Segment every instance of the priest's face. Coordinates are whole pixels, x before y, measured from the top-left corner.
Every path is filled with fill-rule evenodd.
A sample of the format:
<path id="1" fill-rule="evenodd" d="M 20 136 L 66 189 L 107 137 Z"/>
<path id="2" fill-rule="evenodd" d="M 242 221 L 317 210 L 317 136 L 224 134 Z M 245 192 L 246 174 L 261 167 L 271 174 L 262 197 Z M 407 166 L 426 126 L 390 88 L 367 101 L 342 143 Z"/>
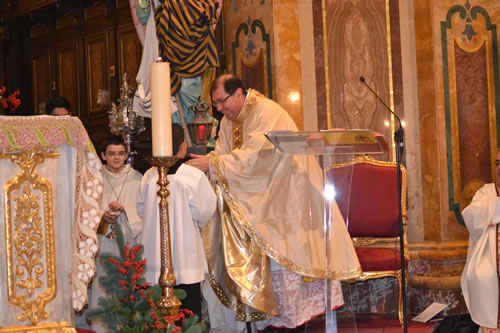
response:
<path id="1" fill-rule="evenodd" d="M 220 84 L 218 88 L 212 93 L 212 97 L 213 105 L 219 112 L 223 113 L 226 118 L 231 121 L 235 119 L 238 115 L 243 105 L 244 101 L 244 97 L 242 89 L 238 88 L 235 92 L 231 93 L 227 93 L 224 89 L 223 84 Z"/>
<path id="2" fill-rule="evenodd" d="M 496 182 L 497 186 L 500 186 L 500 149 L 497 153 L 496 160 L 496 169 L 495 167 Z"/>
<path id="3" fill-rule="evenodd" d="M 102 159 L 106 162 L 108 170 L 113 171 L 111 172 L 116 172 L 120 171 L 123 167 L 128 155 L 124 146 L 122 145 L 117 145 L 111 144 L 106 147 L 106 151 L 101 154 Z"/>

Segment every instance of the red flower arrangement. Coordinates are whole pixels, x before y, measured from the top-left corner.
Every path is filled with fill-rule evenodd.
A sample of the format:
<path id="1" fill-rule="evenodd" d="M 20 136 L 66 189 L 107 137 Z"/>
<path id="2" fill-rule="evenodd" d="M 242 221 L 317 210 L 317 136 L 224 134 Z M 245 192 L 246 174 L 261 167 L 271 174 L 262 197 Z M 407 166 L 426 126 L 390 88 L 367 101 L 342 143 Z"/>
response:
<path id="1" fill-rule="evenodd" d="M 110 331 L 125 333 L 160 332 L 173 333 L 183 332 L 192 333 L 203 333 L 206 329 L 204 324 L 199 322 L 198 316 L 188 309 L 181 309 L 177 315 L 173 317 L 162 315 L 158 310 L 156 305 L 163 292 L 158 284 L 153 286 L 146 282 L 143 276 L 146 264 L 146 259 L 142 259 L 143 245 L 130 247 L 128 242 L 124 242 L 120 225 L 116 222 L 114 226 L 117 243 L 121 253 L 118 257 L 107 253 L 102 253 L 99 258 L 108 276 L 99 277 L 99 282 L 109 297 L 99 299 L 99 308 L 87 311 L 86 316 L 88 320 L 98 319 L 105 323 Z M 181 301 L 186 297 L 186 292 L 175 288 L 174 293 Z"/>
<path id="2" fill-rule="evenodd" d="M 11 94 L 6 97 L 7 88 L 4 85 L 0 90 L 0 114 L 7 115 L 12 115 L 19 106 L 21 103 L 20 99 L 18 97 L 20 93 L 19 90 L 18 90 Z"/>

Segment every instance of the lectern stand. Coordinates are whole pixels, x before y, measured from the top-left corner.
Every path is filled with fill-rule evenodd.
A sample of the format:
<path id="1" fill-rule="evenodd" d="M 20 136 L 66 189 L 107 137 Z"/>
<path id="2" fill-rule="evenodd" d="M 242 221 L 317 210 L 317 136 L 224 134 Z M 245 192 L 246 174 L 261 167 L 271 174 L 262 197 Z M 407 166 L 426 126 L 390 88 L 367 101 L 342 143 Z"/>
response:
<path id="1" fill-rule="evenodd" d="M 87 287 L 95 271 L 95 256 L 98 248 L 96 232 L 100 220 L 99 205 L 102 189 L 101 163 L 80 120 L 74 117 L 35 116 L 31 117 L 0 117 L 0 182 L 2 186 L 2 202 L 0 206 L 1 225 L 0 230 L 0 277 L 0 332 L 74 332 L 74 312 L 82 309 L 87 302 Z"/>
<path id="2" fill-rule="evenodd" d="M 327 256 L 334 256 L 342 252 L 335 237 L 339 233 L 336 229 L 340 225 L 335 223 L 336 218 L 342 219 L 342 215 L 338 214 L 338 207 L 336 202 L 341 194 L 349 197 L 350 193 L 337 193 L 335 186 L 326 174 L 333 165 L 350 161 L 358 154 L 381 155 L 387 153 L 388 147 L 382 136 L 370 130 L 358 130 L 342 131 L 334 130 L 332 131 L 306 132 L 274 131 L 268 133 L 267 137 L 280 152 L 290 155 L 312 155 L 316 156 L 323 172 L 322 177 L 322 198 L 324 202 L 323 228 L 325 255 L 328 259 L 324 261 L 326 266 L 323 270 L 327 272 L 333 272 L 329 277 L 325 279 L 325 286 L 330 286 L 326 280 L 328 279 L 347 281 L 357 276 L 336 276 L 334 268 L 328 266 L 330 261 Z M 324 289 L 325 295 L 326 332 L 335 332 L 336 317 L 334 304 L 330 303 L 332 293 L 339 292 L 330 287 Z M 351 301 L 351 294 L 348 288 L 343 288 L 344 305 L 350 305 L 339 310 L 346 312 L 353 308 Z M 352 318 L 354 328 L 356 326 L 354 314 L 344 313 L 344 317 Z M 357 260 L 357 258 L 351 258 L 347 260 Z M 347 187 L 350 192 L 350 182 Z M 305 201 L 312 199 L 304 197 Z"/>

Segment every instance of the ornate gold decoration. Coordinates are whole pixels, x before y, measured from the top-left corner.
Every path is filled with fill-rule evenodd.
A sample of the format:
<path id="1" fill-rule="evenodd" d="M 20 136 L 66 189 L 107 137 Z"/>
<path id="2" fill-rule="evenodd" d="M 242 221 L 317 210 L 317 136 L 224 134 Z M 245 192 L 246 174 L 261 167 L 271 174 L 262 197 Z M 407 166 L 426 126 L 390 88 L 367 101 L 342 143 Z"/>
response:
<path id="1" fill-rule="evenodd" d="M 347 269 L 343 271 L 329 272 L 322 270 L 314 269 L 298 264 L 279 254 L 255 229 L 247 219 L 241 210 L 239 205 L 230 194 L 228 182 L 227 180 L 221 171 L 220 160 L 218 156 L 212 156 L 210 160 L 216 171 L 219 184 L 225 200 L 227 204 L 230 208 L 234 218 L 238 220 L 241 224 L 245 226 L 245 230 L 251 238 L 255 240 L 259 247 L 267 256 L 275 261 L 282 266 L 289 270 L 298 274 L 312 278 L 335 280 L 345 280 L 361 274 L 361 270 L 356 268 L 354 269 Z"/>
<path id="2" fill-rule="evenodd" d="M 238 122 L 233 122 L 232 127 L 232 149 L 238 149 L 242 146 L 243 136 L 242 123 Z"/>
<path id="3" fill-rule="evenodd" d="M 45 323 L 39 324 L 35 326 L 28 325 L 22 326 L 12 326 L 0 328 L 0 333 L 60 333 L 73 333 L 77 331 L 66 322 L 60 322 L 58 323 Z"/>
<path id="4" fill-rule="evenodd" d="M 23 150 L 12 155 L 0 154 L 0 158 L 9 158 L 11 162 L 18 164 L 21 170 L 11 179 L 6 182 L 3 187 L 5 210 L 4 216 L 5 222 L 5 237 L 7 266 L 8 302 L 24 310 L 15 317 L 20 321 L 30 320 L 33 325 L 38 324 L 41 320 L 49 318 L 50 312 L 44 310 L 45 305 L 54 299 L 57 293 L 56 280 L 53 218 L 52 203 L 52 185 L 48 180 L 39 176 L 34 170 L 36 165 L 42 163 L 46 157 L 58 157 L 60 153 L 50 153 L 46 148 L 45 153 L 32 150 Z M 37 291 L 45 287 L 45 291 Z M 39 212 L 42 207 L 43 212 Z M 42 196 L 38 195 L 41 191 Z"/>
<path id="5" fill-rule="evenodd" d="M 160 237 L 161 259 L 161 267 L 159 280 L 159 284 L 162 290 L 162 295 L 159 300 L 157 305 L 163 315 L 174 316 L 177 314 L 181 304 L 180 300 L 174 295 L 173 288 L 176 284 L 176 280 L 172 264 L 170 233 L 170 224 L 168 210 L 168 197 L 170 193 L 167 188 L 169 182 L 167 178 L 168 169 L 174 165 L 178 161 L 178 157 L 173 156 L 171 157 L 152 157 L 147 161 L 152 165 L 157 167 L 159 176 L 157 184 L 160 188 L 157 193 L 160 198 L 159 204 L 160 222 Z"/>
<path id="6" fill-rule="evenodd" d="M 302 277 L 304 282 L 307 283 L 312 283 L 316 281 L 318 279 L 304 276 Z"/>
<path id="7" fill-rule="evenodd" d="M 216 276 L 214 272 L 212 267 L 208 264 L 209 277 L 208 280 L 214 292 L 223 305 L 235 311 L 235 320 L 240 321 L 250 322 L 264 320 L 273 318 L 271 316 L 257 310 L 253 309 L 249 307 L 245 307 L 243 303 L 236 302 L 232 302 L 226 294 L 224 290 L 215 277 Z M 245 310 L 252 309 L 253 312 L 249 313 Z"/>
<path id="8" fill-rule="evenodd" d="M 262 100 L 265 97 L 257 91 L 252 89 L 247 89 L 248 94 L 246 100 L 236 119 L 232 121 L 232 143 L 231 150 L 239 149 L 243 144 L 243 123 L 253 109 L 253 106 Z"/>

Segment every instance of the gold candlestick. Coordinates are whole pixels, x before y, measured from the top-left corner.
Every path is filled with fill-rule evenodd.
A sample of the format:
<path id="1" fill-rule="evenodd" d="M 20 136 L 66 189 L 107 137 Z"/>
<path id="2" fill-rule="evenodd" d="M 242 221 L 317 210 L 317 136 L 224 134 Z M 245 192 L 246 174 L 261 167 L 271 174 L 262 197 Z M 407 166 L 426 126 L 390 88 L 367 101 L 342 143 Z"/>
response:
<path id="1" fill-rule="evenodd" d="M 174 316 L 177 314 L 181 304 L 180 300 L 174 295 L 173 289 L 176 284 L 176 280 L 172 264 L 170 233 L 170 227 L 168 209 L 168 204 L 167 200 L 170 193 L 167 188 L 169 182 L 167 178 L 168 169 L 177 162 L 179 158 L 174 156 L 166 157 L 154 157 L 147 159 L 150 164 L 157 167 L 159 176 L 157 183 L 160 187 L 157 193 L 160 198 L 159 204 L 160 222 L 161 266 L 161 270 L 159 280 L 159 284 L 162 290 L 162 295 L 159 300 L 157 305 L 162 315 Z"/>

